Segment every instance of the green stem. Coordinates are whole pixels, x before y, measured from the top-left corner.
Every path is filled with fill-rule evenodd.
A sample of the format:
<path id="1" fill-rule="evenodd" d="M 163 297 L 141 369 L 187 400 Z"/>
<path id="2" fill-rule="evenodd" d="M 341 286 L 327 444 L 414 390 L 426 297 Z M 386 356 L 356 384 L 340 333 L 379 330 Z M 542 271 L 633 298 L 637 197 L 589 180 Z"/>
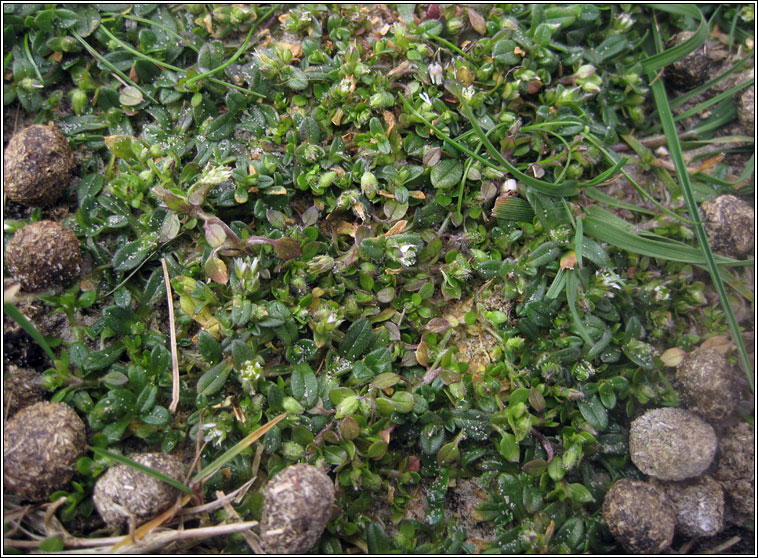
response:
<path id="1" fill-rule="evenodd" d="M 268 10 L 266 14 L 260 18 L 256 24 L 252 25 L 244 42 L 237 50 L 230 59 L 226 61 L 219 66 L 213 69 L 193 77 L 186 81 L 186 85 L 189 86 L 201 79 L 211 76 L 221 71 L 236 61 L 245 50 L 254 32 L 260 24 L 264 21 L 275 11 L 281 6 L 277 4 Z"/>
<path id="2" fill-rule="evenodd" d="M 662 211 L 682 222 L 689 225 L 693 225 L 694 222 L 683 217 L 682 217 L 660 203 L 654 197 L 648 193 L 623 169 L 620 170 L 628 181 L 632 184 L 639 194 L 652 203 Z M 587 136 L 588 141 L 594 144 L 606 157 L 609 161 L 614 162 L 618 156 L 613 152 L 608 150 L 595 138 L 591 136 Z"/>
<path id="3" fill-rule="evenodd" d="M 104 26 L 99 27 L 110 39 L 118 44 L 122 48 L 128 52 L 136 56 L 152 63 L 156 65 L 173 71 L 184 72 L 184 69 L 159 60 L 153 57 L 146 55 L 132 47 L 123 41 L 119 39 Z"/>
<path id="4" fill-rule="evenodd" d="M 119 70 L 111 63 L 92 47 L 75 31 L 71 30 L 72 35 L 80 42 L 91 55 L 126 82 L 127 82 L 141 92 L 140 93 L 154 103 L 159 105 L 159 102 L 153 97 L 144 91 L 139 85 L 132 81 L 129 77 Z"/>
<path id="5" fill-rule="evenodd" d="M 434 34 L 426 32 L 425 35 L 435 40 L 462 56 L 478 70 L 478 67 L 472 58 L 471 58 L 463 51 L 456 45 L 445 39 Z"/>
<path id="6" fill-rule="evenodd" d="M 185 44 L 189 48 L 197 53 L 198 49 L 192 44 L 179 35 L 179 34 L 167 27 L 154 21 L 132 15 L 115 13 L 112 12 L 107 14 L 111 18 L 103 19 L 102 22 L 110 21 L 118 17 L 123 17 L 130 20 L 152 25 L 162 30 Z"/>

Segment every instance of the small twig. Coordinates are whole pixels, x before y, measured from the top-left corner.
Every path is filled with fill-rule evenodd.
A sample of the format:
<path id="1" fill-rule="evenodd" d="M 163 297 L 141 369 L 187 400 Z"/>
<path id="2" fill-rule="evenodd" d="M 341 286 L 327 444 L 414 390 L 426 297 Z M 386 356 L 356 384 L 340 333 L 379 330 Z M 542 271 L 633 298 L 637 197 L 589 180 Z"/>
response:
<path id="1" fill-rule="evenodd" d="M 212 511 L 217 509 L 223 507 L 226 502 L 233 500 L 240 494 L 244 494 L 255 481 L 256 477 L 254 476 L 242 486 L 229 494 L 224 496 L 223 499 L 218 499 L 212 502 L 198 506 L 182 509 L 180 512 L 181 515 L 192 515 Z"/>
<path id="2" fill-rule="evenodd" d="M 222 536 L 246 531 L 258 525 L 257 521 L 244 522 L 182 530 L 167 530 L 155 532 L 135 544 L 122 545 L 119 549 L 119 553 L 146 553 L 158 550 L 173 542 Z M 64 538 L 64 544 L 68 547 L 80 548 L 66 552 L 71 554 L 86 553 L 109 553 L 114 542 L 122 541 L 123 537 L 117 537 L 93 539 L 75 538 Z M 24 541 L 9 539 L 3 539 L 4 547 L 22 548 L 37 549 L 42 541 Z"/>
<path id="3" fill-rule="evenodd" d="M 180 396 L 180 378 L 177 349 L 173 302 L 169 274 L 165 258 L 160 259 L 163 270 L 166 289 L 169 315 L 170 338 L 172 365 L 172 400 L 169 409 L 172 413 L 176 412 Z"/>
<path id="4" fill-rule="evenodd" d="M 259 542 L 251 531 L 247 530 L 241 533 L 248 545 L 255 554 L 262 554 L 264 553 Z M 216 495 L 219 500 L 223 500 L 223 505 L 224 509 L 230 517 L 234 518 L 242 522 L 242 519 L 238 513 L 228 501 L 222 491 L 216 491 Z"/>
<path id="5" fill-rule="evenodd" d="M 57 526 L 53 526 L 52 523 L 55 516 L 55 512 L 64 504 L 66 503 L 66 497 L 61 497 L 54 502 L 53 502 L 45 506 L 47 508 L 45 512 L 44 519 L 44 524 L 46 531 L 48 534 L 55 531 Z"/>
<path id="6" fill-rule="evenodd" d="M 709 549 L 703 550 L 698 552 L 698 554 L 718 554 L 730 548 L 736 544 L 741 540 L 741 536 L 735 536 L 715 547 Z"/>

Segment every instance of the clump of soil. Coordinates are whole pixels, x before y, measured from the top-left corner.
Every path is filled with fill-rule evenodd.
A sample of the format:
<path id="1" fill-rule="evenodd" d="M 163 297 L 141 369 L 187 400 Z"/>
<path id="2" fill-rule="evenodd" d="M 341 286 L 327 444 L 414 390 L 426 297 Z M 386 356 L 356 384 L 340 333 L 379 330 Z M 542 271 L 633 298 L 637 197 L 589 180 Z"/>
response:
<path id="1" fill-rule="evenodd" d="M 676 521 L 676 516 L 671 506 L 661 491 L 651 484 L 641 481 L 625 478 L 616 482 L 606 495 L 603 505 L 603 516 L 612 534 L 630 553 L 641 554 L 658 554 L 672 544 Z"/>
<path id="2" fill-rule="evenodd" d="M 753 429 L 749 424 L 743 422 L 729 429 L 721 439 L 718 466 L 714 477 L 721 481 L 727 494 L 728 501 L 734 512 L 736 522 L 743 525 L 754 523 L 755 505 L 754 491 L 755 481 L 755 441 Z"/>
<path id="3" fill-rule="evenodd" d="M 732 195 L 723 195 L 702 203 L 703 221 L 712 249 L 720 254 L 736 258 L 747 256 L 753 252 L 755 238 L 754 221 L 755 217 L 753 208 L 745 202 Z"/>
<path id="4" fill-rule="evenodd" d="M 31 223 L 18 230 L 6 248 L 6 261 L 8 269 L 26 291 L 35 291 L 66 286 L 80 274 L 82 258 L 78 239 L 72 230 L 53 221 L 43 220 Z"/>
<path id="5" fill-rule="evenodd" d="M 484 548 L 496 537 L 492 523 L 483 521 L 478 509 L 487 499 L 487 493 L 472 480 L 466 479 L 457 479 L 455 486 L 450 487 L 444 501 L 443 508 L 446 518 L 449 522 L 454 517 L 458 526 L 463 528 L 466 534 L 466 540 L 480 548 Z"/>
<path id="6" fill-rule="evenodd" d="M 46 206 L 58 200 L 67 189 L 74 164 L 74 157 L 67 140 L 54 126 L 32 125 L 20 131 L 11 138 L 4 153 L 4 170 L 5 192 L 8 198 L 19 203 L 32 206 Z"/>
<path id="7" fill-rule="evenodd" d="M 686 91 L 702 85 L 706 81 L 708 74 L 708 70 L 712 63 L 707 53 L 705 45 L 702 45 L 684 57 L 667 66 L 664 74 L 666 83 L 671 85 L 676 89 L 680 91 Z M 678 45 L 684 42 L 695 34 L 690 31 L 683 31 L 673 36 L 669 42 L 668 47 L 670 48 Z"/>
<path id="8" fill-rule="evenodd" d="M 676 373 L 676 378 L 681 387 L 680 393 L 689 408 L 698 412 L 708 419 L 720 420 L 732 414 L 739 400 L 739 388 L 735 372 L 727 360 L 715 348 L 699 348 L 686 356 L 680 364 Z"/>
<path id="9" fill-rule="evenodd" d="M 664 480 L 682 480 L 698 476 L 708 468 L 716 453 L 717 439 L 713 428 L 698 416 L 690 411 L 674 408 L 660 408 L 651 410 L 633 421 L 630 428 L 629 443 L 631 459 L 640 471 L 648 475 Z"/>
<path id="10" fill-rule="evenodd" d="M 6 423 L 4 433 L 4 491 L 20 500 L 36 502 L 46 500 L 52 492 L 65 486 L 73 476 L 76 461 L 85 453 L 86 445 L 85 425 L 74 410 L 63 403 L 40 402 L 23 409 Z"/>
<path id="11" fill-rule="evenodd" d="M 715 535 L 722 530 L 724 523 L 725 504 L 723 490 L 720 483 L 707 474 L 695 480 L 676 482 L 659 482 L 655 485 L 665 494 L 675 511 L 677 519 L 676 531 L 683 535 L 690 537 L 707 537 Z"/>
<path id="12" fill-rule="evenodd" d="M 268 554 L 302 554 L 311 549 L 317 542 L 330 518 L 335 498 L 333 482 L 327 475 L 317 468 L 308 464 L 297 464 L 285 468 L 269 481 L 264 491 L 265 498 L 259 532 L 264 551 Z"/>
<path id="13" fill-rule="evenodd" d="M 102 518 L 111 528 L 116 529 L 127 526 L 133 516 L 136 526 L 146 522 L 165 510 L 175 502 L 179 493 L 178 489 L 148 474 L 128 466 L 119 464 L 108 469 L 96 482 L 93 494 L 93 500 L 96 508 Z M 161 453 L 129 454 L 129 458 L 141 464 L 157 470 L 177 480 L 183 480 L 185 469 L 181 460 L 173 456 Z"/>
<path id="14" fill-rule="evenodd" d="M 45 391 L 41 384 L 41 379 L 40 374 L 33 370 L 27 368 L 23 368 L 10 364 L 5 370 L 3 376 L 3 416 L 9 418 L 21 409 L 44 400 Z"/>

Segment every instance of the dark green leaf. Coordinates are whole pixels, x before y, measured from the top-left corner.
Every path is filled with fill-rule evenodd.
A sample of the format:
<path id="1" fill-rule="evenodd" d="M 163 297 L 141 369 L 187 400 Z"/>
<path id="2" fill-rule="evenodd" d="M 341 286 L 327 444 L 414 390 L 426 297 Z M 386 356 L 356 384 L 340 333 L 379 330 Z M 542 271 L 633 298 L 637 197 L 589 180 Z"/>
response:
<path id="1" fill-rule="evenodd" d="M 158 426 L 164 426 L 168 424 L 171 418 L 169 411 L 164 407 L 156 404 L 149 413 L 140 415 L 140 419 L 147 424 Z"/>
<path id="2" fill-rule="evenodd" d="M 366 529 L 366 538 L 368 553 L 374 555 L 379 555 L 388 554 L 390 550 L 390 545 L 386 534 L 383 528 L 379 523 L 371 522 Z"/>
<path id="3" fill-rule="evenodd" d="M 574 502 L 579 503 L 589 503 L 594 502 L 594 498 L 588 489 L 584 485 L 577 483 L 570 483 L 566 485 L 569 496 Z"/>
<path id="4" fill-rule="evenodd" d="M 116 306 L 110 306 L 103 311 L 103 318 L 106 325 L 108 327 L 116 333 L 122 335 L 130 334 L 133 321 L 135 317 L 132 311 Z"/>
<path id="5" fill-rule="evenodd" d="M 110 348 L 95 352 L 90 353 L 84 360 L 82 364 L 83 369 L 88 372 L 105 369 L 116 361 L 124 349 L 119 347 L 120 348 Z"/>
<path id="6" fill-rule="evenodd" d="M 203 395 L 212 395 L 220 390 L 224 385 L 228 376 L 232 369 L 232 365 L 226 361 L 223 361 L 208 370 L 198 379 L 197 386 L 197 393 Z"/>
<path id="7" fill-rule="evenodd" d="M 205 73 L 221 65 L 224 61 L 224 52 L 223 43 L 220 41 L 211 41 L 203 44 L 198 54 L 197 62 L 197 66 L 199 73 Z"/>
<path id="8" fill-rule="evenodd" d="M 608 416 L 605 408 L 597 395 L 593 395 L 588 401 L 577 401 L 577 405 L 583 417 L 592 427 L 601 432 L 605 430 L 608 426 Z"/>
<path id="9" fill-rule="evenodd" d="M 367 318 L 363 317 L 354 322 L 350 327 L 337 351 L 343 356 L 351 360 L 356 360 L 363 355 L 370 344 L 373 336 L 371 325 Z"/>
<path id="10" fill-rule="evenodd" d="M 113 269 L 118 272 L 128 271 L 138 266 L 142 263 L 149 253 L 149 249 L 145 247 L 141 241 L 134 241 L 126 244 L 116 251 L 113 257 Z"/>
<path id="11" fill-rule="evenodd" d="M 459 183 L 463 173 L 463 167 L 460 162 L 454 159 L 446 159 L 441 161 L 431 169 L 431 181 L 433 186 L 438 189 L 449 189 Z"/>
<path id="12" fill-rule="evenodd" d="M 203 358 L 212 365 L 218 364 L 222 357 L 222 350 L 220 344 L 215 340 L 211 334 L 204 330 L 202 330 L 198 335 L 198 349 Z"/>

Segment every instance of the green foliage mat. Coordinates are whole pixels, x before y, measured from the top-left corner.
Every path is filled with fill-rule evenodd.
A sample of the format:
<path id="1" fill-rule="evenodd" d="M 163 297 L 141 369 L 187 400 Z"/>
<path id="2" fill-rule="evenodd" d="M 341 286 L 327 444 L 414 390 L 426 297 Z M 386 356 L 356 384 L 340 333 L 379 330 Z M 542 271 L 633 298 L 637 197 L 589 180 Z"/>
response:
<path id="1" fill-rule="evenodd" d="M 66 340 L 43 337 L 8 298 L 4 308 L 52 358 L 43 380 L 53 400 L 69 403 L 86 420 L 92 452 L 79 460 L 73 483 L 50 498 L 67 498 L 56 514 L 72 531 L 97 515 L 90 496 L 96 479 L 111 463 L 134 463 L 116 454 L 122 444 L 192 454 L 199 448 L 199 474 L 174 484 L 201 505 L 257 479 L 240 498 L 199 517 L 203 527 L 261 518 L 263 482 L 290 463 L 312 462 L 336 480 L 338 507 L 316 549 L 320 552 L 623 553 L 602 519 L 603 495 L 618 478 L 642 476 L 628 458 L 628 420 L 645 407 L 679 406 L 668 349 L 693 350 L 709 338 L 722 339 L 752 385 L 752 371 L 740 329 L 751 329 L 752 287 L 743 277 L 746 262 L 711 253 L 696 205 L 726 192 L 753 199 L 753 138 L 732 131 L 743 83 L 716 97 L 712 87 L 752 64 L 752 6 L 560 5 L 47 5 L 6 4 L 4 8 L 4 96 L 6 117 L 25 112 L 38 123 L 54 122 L 77 153 L 78 168 L 64 221 L 78 236 L 92 273 L 62 293 L 39 295 L 51 309 L 65 314 L 72 333 Z M 702 46 L 710 35 L 735 63 L 683 98 L 668 85 L 664 69 Z M 482 497 L 471 518 L 455 516 L 445 502 L 463 480 L 473 480 Z M 203 543 L 228 552 L 249 552 L 248 539 L 238 532 Z M 32 209 L 5 223 L 6 236 L 51 210 Z M 43 550 L 62 550 L 68 540 L 56 534 L 42 541 Z M 691 162 L 723 152 L 726 141 L 731 163 L 718 157 L 692 171 Z M 676 47 L 666 42 L 683 29 L 693 34 Z M 488 534 L 485 541 L 466 534 L 475 523 Z M 168 321 L 166 276 L 174 310 Z"/>

